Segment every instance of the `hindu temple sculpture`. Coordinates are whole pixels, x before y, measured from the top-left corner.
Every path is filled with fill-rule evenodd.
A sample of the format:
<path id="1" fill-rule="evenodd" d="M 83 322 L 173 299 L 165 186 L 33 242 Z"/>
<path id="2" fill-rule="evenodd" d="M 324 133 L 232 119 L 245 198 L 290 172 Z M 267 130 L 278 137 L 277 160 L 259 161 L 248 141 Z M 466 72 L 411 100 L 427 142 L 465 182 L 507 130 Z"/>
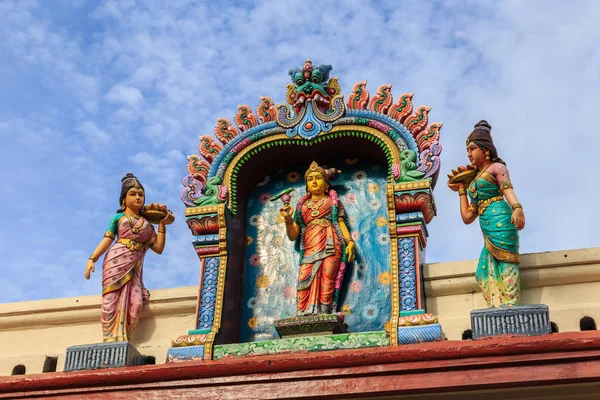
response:
<path id="1" fill-rule="evenodd" d="M 467 154 L 473 169 L 468 168 L 455 175 L 450 175 L 449 188 L 458 192 L 460 199 L 460 213 L 465 224 L 470 224 L 478 218 L 484 239 L 484 246 L 477 265 L 476 278 L 488 307 L 503 307 L 520 305 L 519 248 L 519 231 L 525 227 L 525 215 L 513 188 L 505 162 L 499 157 L 491 136 L 491 127 L 486 120 L 477 123 L 466 141 Z"/>
<path id="2" fill-rule="evenodd" d="M 307 192 L 298 202 L 295 214 L 288 202 L 280 211 L 285 221 L 287 237 L 292 241 L 297 241 L 297 247 L 300 252 L 300 264 L 297 289 L 297 315 L 330 314 L 336 312 L 340 289 L 347 263 L 354 260 L 355 244 L 345 223 L 345 211 L 336 191 L 331 188 L 331 181 L 337 178 L 340 171 L 334 168 L 326 169 L 321 167 L 313 161 L 304 176 Z"/>
<path id="3" fill-rule="evenodd" d="M 444 339 L 437 317 L 427 311 L 423 274 L 428 223 L 437 215 L 433 194 L 440 167 L 440 130 L 443 124 L 429 121 L 430 107 L 413 105 L 413 93 L 403 93 L 394 98 L 391 84 L 382 84 L 370 95 L 366 81 L 357 82 L 345 100 L 337 77 L 329 77 L 333 66 L 306 61 L 302 66 L 288 70 L 291 81 L 286 88 L 283 104 L 276 104 L 271 97 L 262 96 L 256 109 L 241 103 L 233 119 L 218 118 L 213 132 L 200 136 L 199 155 L 190 155 L 181 193 L 192 244 L 200 262 L 200 282 L 195 326 L 171 342 L 166 361 L 203 360 L 254 354 L 272 354 L 281 351 L 301 351 L 386 346 Z"/>
<path id="4" fill-rule="evenodd" d="M 95 262 L 106 252 L 102 267 L 102 320 L 103 342 L 112 342 L 129 341 L 137 325 L 144 302 L 149 300 L 150 295 L 143 283 L 143 265 L 146 252 L 151 248 L 157 255 L 163 252 L 166 240 L 166 226 L 174 221 L 174 216 L 164 205 L 152 204 L 145 206 L 145 190 L 137 178 L 132 174 L 127 174 L 122 180 L 122 185 L 119 199 L 120 207 L 111 219 L 103 239 L 89 258 L 85 269 L 85 278 L 90 279 L 90 273 L 95 271 Z M 158 233 L 156 232 L 152 223 L 158 223 Z"/>
<path id="5" fill-rule="evenodd" d="M 531 335 L 550 333 L 549 309 L 544 304 L 521 305 L 520 287 L 521 283 L 519 268 L 519 231 L 525 227 L 525 217 L 523 209 L 515 193 L 506 164 L 499 156 L 491 135 L 491 126 L 486 120 L 480 120 L 466 140 L 466 149 L 471 165 L 458 168 L 448 175 L 448 186 L 460 196 L 460 214 L 465 224 L 470 224 L 479 218 L 479 224 L 483 234 L 484 245 L 478 261 L 475 276 L 488 308 L 471 311 L 473 338 L 506 334 Z"/>

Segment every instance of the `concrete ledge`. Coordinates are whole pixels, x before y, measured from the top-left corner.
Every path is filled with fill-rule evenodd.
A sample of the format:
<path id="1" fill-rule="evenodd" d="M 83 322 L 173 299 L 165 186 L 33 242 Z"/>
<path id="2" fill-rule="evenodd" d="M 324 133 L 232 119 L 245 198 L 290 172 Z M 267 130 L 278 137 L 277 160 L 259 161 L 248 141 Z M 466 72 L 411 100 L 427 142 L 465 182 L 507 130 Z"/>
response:
<path id="1" fill-rule="evenodd" d="M 526 254 L 522 254 L 520 268 L 522 282 L 521 289 L 593 282 L 600 282 L 600 248 L 583 249 Z M 464 261 L 443 263 L 425 264 L 424 269 L 425 289 L 428 297 L 436 297 L 481 292 L 475 280 L 475 273 L 477 266 L 477 260 Z"/>
<path id="2" fill-rule="evenodd" d="M 100 321 L 101 295 L 89 296 L 0 304 L 0 330 L 20 329 L 31 326 L 46 326 L 72 324 Z M 150 313 L 156 316 L 195 313 L 198 287 L 189 287 L 155 290 L 151 290 L 151 299 L 144 307 L 142 318 Z"/>

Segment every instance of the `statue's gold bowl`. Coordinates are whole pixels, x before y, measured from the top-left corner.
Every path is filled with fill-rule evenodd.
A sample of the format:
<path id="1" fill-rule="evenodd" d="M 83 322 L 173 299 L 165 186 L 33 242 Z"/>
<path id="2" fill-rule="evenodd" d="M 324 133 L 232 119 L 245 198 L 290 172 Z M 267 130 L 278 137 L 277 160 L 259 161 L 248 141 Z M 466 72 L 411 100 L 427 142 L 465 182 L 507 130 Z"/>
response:
<path id="1" fill-rule="evenodd" d="M 166 221 L 166 225 L 173 223 L 176 217 L 168 210 L 164 209 L 151 209 L 145 206 L 141 211 L 141 215 L 152 224 L 158 224 L 163 218 L 168 217 Z"/>
<path id="2" fill-rule="evenodd" d="M 451 184 L 462 182 L 466 185 L 469 185 L 476 176 L 478 172 L 473 167 L 469 166 L 470 167 L 458 167 L 457 169 L 453 170 L 451 174 L 448 174 L 448 183 Z"/>

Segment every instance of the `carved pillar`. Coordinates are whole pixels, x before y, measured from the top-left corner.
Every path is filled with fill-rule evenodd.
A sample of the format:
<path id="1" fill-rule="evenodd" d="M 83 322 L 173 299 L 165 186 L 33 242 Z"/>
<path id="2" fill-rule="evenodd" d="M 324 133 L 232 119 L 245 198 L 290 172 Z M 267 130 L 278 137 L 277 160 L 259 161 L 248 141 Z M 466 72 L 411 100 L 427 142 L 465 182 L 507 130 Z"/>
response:
<path id="1" fill-rule="evenodd" d="M 172 348 L 167 352 L 167 362 L 198 359 L 212 359 L 212 353 L 215 337 L 221 325 L 227 258 L 226 235 L 225 204 L 206 206 L 186 209 L 186 221 L 194 237 L 193 244 L 200 261 L 200 278 L 196 316 L 196 329 L 189 331 L 187 335 L 181 336 L 171 343 Z"/>
<path id="2" fill-rule="evenodd" d="M 390 341 L 392 345 L 397 344 L 439 340 L 443 338 L 441 328 L 437 322 L 437 318 L 426 311 L 424 284 L 422 273 L 428 234 L 426 224 L 430 222 L 436 214 L 435 204 L 433 198 L 430 180 L 419 180 L 419 181 L 391 184 L 387 184 L 387 196 L 391 250 L 390 265 L 393 279 L 392 296 L 392 311 Z"/>

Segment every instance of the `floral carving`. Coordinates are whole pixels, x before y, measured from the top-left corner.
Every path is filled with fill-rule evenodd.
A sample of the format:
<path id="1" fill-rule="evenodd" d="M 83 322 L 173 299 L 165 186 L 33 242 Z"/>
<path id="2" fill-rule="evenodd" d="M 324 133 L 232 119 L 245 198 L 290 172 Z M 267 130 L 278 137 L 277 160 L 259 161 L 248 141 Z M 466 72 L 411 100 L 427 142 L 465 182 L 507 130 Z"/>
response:
<path id="1" fill-rule="evenodd" d="M 242 132 L 246 131 L 260 124 L 260 123 L 257 117 L 252 111 L 251 107 L 247 105 L 239 105 L 237 114 L 235 115 L 234 120 L 238 127 Z"/>
<path id="2" fill-rule="evenodd" d="M 214 130 L 215 136 L 219 141 L 225 145 L 228 143 L 239 134 L 239 131 L 236 127 L 232 126 L 229 120 L 225 118 L 217 118 L 217 124 Z"/>
<path id="3" fill-rule="evenodd" d="M 391 92 L 392 84 L 384 84 L 379 87 L 376 94 L 371 100 L 368 108 L 373 111 L 381 113 L 386 114 L 389 108 L 393 101 L 393 98 Z"/>
<path id="4" fill-rule="evenodd" d="M 367 82 L 366 80 L 356 83 L 354 86 L 351 93 L 348 98 L 348 109 L 366 109 L 368 104 L 370 95 L 366 88 Z"/>
<path id="5" fill-rule="evenodd" d="M 436 214 L 435 206 L 432 200 L 430 192 L 426 191 L 420 191 L 413 194 L 409 193 L 395 194 L 394 198 L 396 213 L 422 212 L 426 223 L 430 222 Z"/>
<path id="6" fill-rule="evenodd" d="M 272 99 L 267 96 L 262 96 L 258 108 L 258 116 L 263 123 L 274 121 L 276 117 L 277 110 Z"/>
<path id="7" fill-rule="evenodd" d="M 428 120 L 428 114 L 431 108 L 427 106 L 420 106 L 416 112 L 405 120 L 404 125 L 413 135 L 415 137 L 427 126 Z"/>
<path id="8" fill-rule="evenodd" d="M 401 123 L 403 123 L 407 117 L 411 114 L 413 110 L 413 106 L 412 101 L 413 93 L 405 93 L 388 109 L 388 116 L 396 120 Z"/>
<path id="9" fill-rule="evenodd" d="M 206 135 L 200 137 L 200 141 L 199 150 L 200 154 L 207 160 L 210 165 L 213 162 L 215 158 L 222 149 L 223 147 L 219 143 L 215 142 L 211 136 Z"/>

